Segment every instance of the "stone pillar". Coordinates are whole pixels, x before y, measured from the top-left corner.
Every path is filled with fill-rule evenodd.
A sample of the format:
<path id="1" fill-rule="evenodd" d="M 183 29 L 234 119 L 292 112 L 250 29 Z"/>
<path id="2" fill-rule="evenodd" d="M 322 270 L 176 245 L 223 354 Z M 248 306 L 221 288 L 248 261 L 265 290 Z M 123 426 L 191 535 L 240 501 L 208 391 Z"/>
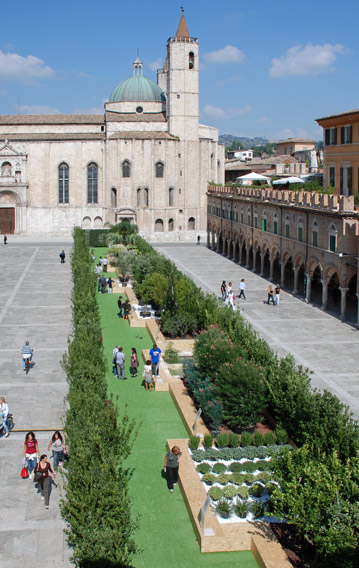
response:
<path id="1" fill-rule="evenodd" d="M 306 281 L 306 291 L 305 300 L 308 304 L 310 302 L 311 296 L 311 281 L 312 275 L 311 273 L 307 273 L 306 275 L 305 273 Z"/>
<path id="2" fill-rule="evenodd" d="M 341 292 L 341 312 L 340 319 L 343 320 L 345 319 L 346 307 L 346 294 L 348 290 L 348 288 L 343 287 L 339 287 L 339 288 Z"/>
<path id="3" fill-rule="evenodd" d="M 292 293 L 294 295 L 296 295 L 298 292 L 298 281 L 299 267 L 293 267 L 294 277 L 294 287 Z"/>
<path id="4" fill-rule="evenodd" d="M 238 264 L 241 264 L 242 262 L 242 255 L 243 247 L 241 243 L 239 243 L 239 260 Z"/>
<path id="5" fill-rule="evenodd" d="M 223 239 L 222 245 L 222 249 L 221 253 L 224 257 L 225 256 L 226 240 L 227 239 Z"/>
<path id="6" fill-rule="evenodd" d="M 236 241 L 232 241 L 232 261 L 235 261 L 235 253 L 236 245 Z"/>
<path id="7" fill-rule="evenodd" d="M 283 288 L 285 284 L 285 262 L 283 261 L 281 261 L 281 272 L 280 281 L 281 279 L 280 286 Z"/>
<path id="8" fill-rule="evenodd" d="M 217 253 L 221 253 L 219 243 L 220 243 L 220 239 L 218 235 L 217 236 L 217 244 L 216 249 Z"/>
<path id="9" fill-rule="evenodd" d="M 254 272 L 256 271 L 257 255 L 257 251 L 253 251 L 253 266 L 252 271 Z"/>
<path id="10" fill-rule="evenodd" d="M 329 279 L 321 279 L 322 287 L 322 308 L 323 310 L 327 310 L 328 298 L 328 289 Z"/>
<path id="11" fill-rule="evenodd" d="M 250 252 L 250 248 L 251 247 L 247 246 L 246 253 L 246 263 L 245 268 L 248 269 L 249 267 L 249 260 Z"/>
<path id="12" fill-rule="evenodd" d="M 356 326 L 359 330 L 359 293 L 356 293 L 357 299 L 357 322 Z"/>
<path id="13" fill-rule="evenodd" d="M 211 248 L 211 234 L 210 230 L 207 230 L 207 247 L 210 248 Z"/>
<path id="14" fill-rule="evenodd" d="M 270 257 L 270 274 L 269 279 L 272 283 L 273 281 L 274 264 L 275 258 L 271 257 Z"/>
<path id="15" fill-rule="evenodd" d="M 264 270 L 265 254 L 263 250 L 261 253 L 261 261 L 260 276 L 263 277 L 264 277 Z"/>

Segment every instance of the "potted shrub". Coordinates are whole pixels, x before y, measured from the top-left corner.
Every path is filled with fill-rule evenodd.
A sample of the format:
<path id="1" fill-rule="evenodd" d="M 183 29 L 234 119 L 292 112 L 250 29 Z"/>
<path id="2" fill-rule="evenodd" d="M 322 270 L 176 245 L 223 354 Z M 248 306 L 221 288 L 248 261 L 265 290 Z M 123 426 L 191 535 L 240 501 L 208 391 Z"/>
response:
<path id="1" fill-rule="evenodd" d="M 227 499 L 233 499 L 237 494 L 238 496 L 238 488 L 231 485 L 224 488 L 223 492 L 223 496 Z"/>
<path id="2" fill-rule="evenodd" d="M 216 476 L 210 473 L 207 473 L 203 475 L 202 480 L 206 485 L 213 485 L 217 480 Z"/>
<path id="3" fill-rule="evenodd" d="M 227 500 L 223 499 L 221 499 L 216 505 L 215 510 L 218 515 L 222 518 L 226 519 L 230 518 L 231 514 L 231 508 L 230 504 Z"/>
<path id="4" fill-rule="evenodd" d="M 219 501 L 223 496 L 223 490 L 220 488 L 216 486 L 209 488 L 208 494 L 214 502 L 215 501 Z"/>
<path id="5" fill-rule="evenodd" d="M 229 433 L 225 432 L 222 432 L 217 435 L 216 442 L 217 446 L 220 448 L 228 447 L 230 439 L 230 437 Z"/>
<path id="6" fill-rule="evenodd" d="M 240 444 L 242 447 L 249 446 L 252 444 L 252 440 L 251 433 L 248 431 L 242 431 L 240 438 Z"/>
<path id="7" fill-rule="evenodd" d="M 203 444 L 204 448 L 212 448 L 213 444 L 213 438 L 211 434 L 205 434 L 204 437 Z"/>
<path id="8" fill-rule="evenodd" d="M 192 435 L 191 435 L 189 439 L 189 446 L 191 450 L 195 450 L 198 449 L 200 442 L 200 437 Z"/>
<path id="9" fill-rule="evenodd" d="M 238 498 L 232 506 L 232 509 L 235 515 L 239 517 L 240 518 L 246 518 L 247 515 L 249 510 L 249 505 L 244 501 L 239 500 Z"/>
<path id="10" fill-rule="evenodd" d="M 254 501 L 250 506 L 250 510 L 253 514 L 255 519 L 262 517 L 264 514 L 264 508 L 263 504 L 257 501 Z"/>
<path id="11" fill-rule="evenodd" d="M 212 469 L 213 473 L 218 474 L 225 473 L 227 470 L 227 468 L 225 464 L 220 463 L 216 463 L 213 467 Z"/>
<path id="12" fill-rule="evenodd" d="M 205 474 L 210 472 L 211 470 L 211 466 L 207 463 L 202 463 L 197 466 L 197 471 L 202 474 Z"/>

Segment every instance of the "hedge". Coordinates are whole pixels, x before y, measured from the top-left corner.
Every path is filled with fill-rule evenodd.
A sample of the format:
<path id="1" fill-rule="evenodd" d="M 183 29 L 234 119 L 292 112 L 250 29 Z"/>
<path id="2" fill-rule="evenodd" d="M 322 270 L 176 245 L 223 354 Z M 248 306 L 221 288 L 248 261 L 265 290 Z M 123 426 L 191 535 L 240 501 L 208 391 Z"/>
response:
<path id="1" fill-rule="evenodd" d="M 64 432 L 69 450 L 70 459 L 64 472 L 65 484 L 65 494 L 60 503 L 61 512 L 67 526 L 65 531 L 69 544 L 73 549 L 73 563 L 78 567 L 131 567 L 131 559 L 138 551 L 133 535 L 138 523 L 132 518 L 131 507 L 132 503 L 128 491 L 128 475 L 124 462 L 131 450 L 137 431 L 134 421 L 130 421 L 126 413 L 118 420 L 118 411 L 113 401 L 106 401 L 106 364 L 103 351 L 99 312 L 97 306 L 95 281 L 84 231 L 75 227 L 72 260 L 73 284 L 72 302 L 73 334 L 69 342 L 68 354 L 64 358 L 63 364 L 69 385 L 68 402 Z"/>
<path id="2" fill-rule="evenodd" d="M 101 247 L 106 246 L 106 238 L 109 232 L 109 229 L 87 229 L 85 230 L 84 231 L 86 240 L 86 244 L 87 244 L 91 247 Z"/>

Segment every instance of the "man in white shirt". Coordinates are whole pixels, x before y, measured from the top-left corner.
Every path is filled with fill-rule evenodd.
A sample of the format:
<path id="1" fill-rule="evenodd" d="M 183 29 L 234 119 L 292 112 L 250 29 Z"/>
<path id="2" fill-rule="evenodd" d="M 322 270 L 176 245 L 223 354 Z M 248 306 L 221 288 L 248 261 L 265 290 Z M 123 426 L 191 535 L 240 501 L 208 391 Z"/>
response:
<path id="1" fill-rule="evenodd" d="M 242 298 L 246 299 L 245 292 L 246 286 L 245 281 L 246 280 L 242 279 L 239 286 L 240 294 L 239 293 L 239 298 L 244 297 Z"/>

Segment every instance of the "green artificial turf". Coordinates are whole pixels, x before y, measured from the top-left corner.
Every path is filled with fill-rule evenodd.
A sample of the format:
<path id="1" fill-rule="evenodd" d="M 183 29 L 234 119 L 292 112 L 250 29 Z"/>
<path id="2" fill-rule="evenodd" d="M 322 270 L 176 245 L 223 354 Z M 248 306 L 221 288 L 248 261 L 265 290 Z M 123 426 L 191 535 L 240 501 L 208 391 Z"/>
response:
<path id="1" fill-rule="evenodd" d="M 201 567 L 210 568 L 238 566 L 242 568 L 259 568 L 251 552 L 211 553 L 201 554 L 182 495 L 178 486 L 171 495 L 162 474 L 163 463 L 166 450 L 166 439 L 187 437 L 186 431 L 168 392 L 145 391 L 142 377 L 143 363 L 141 351 L 145 348 L 151 348 L 152 342 L 146 328 L 130 328 L 128 323 L 118 317 L 117 302 L 118 294 L 98 294 L 102 325 L 105 354 L 108 365 L 108 392 L 119 396 L 120 416 L 127 403 L 129 416 L 141 424 L 140 431 L 131 454 L 127 462 L 132 474 L 130 482 L 130 491 L 133 501 L 133 514 L 139 515 L 139 528 L 135 534 L 135 539 L 142 553 L 134 558 L 134 567 L 159 568 L 170 566 L 181 568 L 194 568 Z M 126 381 L 119 381 L 112 373 L 112 351 L 115 345 L 122 345 L 126 358 Z M 131 347 L 136 347 L 140 364 L 137 378 L 132 378 L 129 372 Z M 96 248 L 94 254 L 104 256 L 106 249 Z"/>

